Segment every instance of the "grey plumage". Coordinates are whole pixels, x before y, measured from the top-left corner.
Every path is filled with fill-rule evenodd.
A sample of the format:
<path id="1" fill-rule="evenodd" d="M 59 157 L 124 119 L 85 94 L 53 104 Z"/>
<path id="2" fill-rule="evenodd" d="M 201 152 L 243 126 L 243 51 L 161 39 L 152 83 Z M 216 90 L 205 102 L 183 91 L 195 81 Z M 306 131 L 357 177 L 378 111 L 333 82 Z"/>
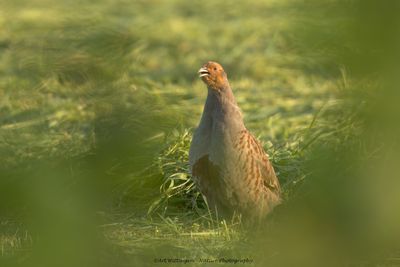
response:
<path id="1" fill-rule="evenodd" d="M 221 66 L 214 62 L 208 62 L 199 71 L 201 77 L 208 87 L 208 93 L 200 123 L 194 134 L 189 153 L 189 163 L 191 167 L 192 176 L 196 184 L 212 209 L 217 209 L 218 213 L 230 217 L 236 211 L 249 218 L 262 218 L 272 210 L 274 206 L 280 203 L 280 187 L 279 182 L 265 152 L 259 142 L 249 133 L 244 124 L 242 115 L 230 87 L 226 74 Z"/>

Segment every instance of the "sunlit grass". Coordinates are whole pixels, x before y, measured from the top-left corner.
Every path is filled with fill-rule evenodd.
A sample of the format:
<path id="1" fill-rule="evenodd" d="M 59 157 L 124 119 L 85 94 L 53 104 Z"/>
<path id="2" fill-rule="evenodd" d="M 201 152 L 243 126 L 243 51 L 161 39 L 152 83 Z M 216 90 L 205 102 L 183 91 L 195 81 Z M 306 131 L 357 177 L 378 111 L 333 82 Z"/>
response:
<path id="1" fill-rule="evenodd" d="M 385 178 L 396 174 L 396 153 L 383 159 L 389 142 L 395 149 L 396 143 L 388 132 L 395 132 L 396 96 L 383 98 L 377 89 L 383 86 L 379 71 L 381 38 L 370 38 L 367 31 L 354 35 L 353 29 L 369 23 L 354 24 L 362 15 L 356 1 L 328 1 L 326 7 L 314 0 L 307 4 L 295 1 L 206 2 L 202 1 L 85 1 L 78 3 L 45 0 L 37 1 L 19 0 L 0 3 L 0 250 L 6 264 L 11 259 L 40 267 L 43 261 L 56 266 L 56 258 L 71 260 L 65 263 L 75 267 L 86 256 L 78 253 L 83 247 L 97 247 L 90 234 L 79 236 L 77 227 L 96 229 L 105 240 L 105 265 L 138 266 L 152 265 L 154 257 L 254 257 L 259 262 L 280 263 L 293 259 L 302 250 L 298 263 L 313 257 L 315 248 L 336 252 L 349 247 L 354 248 L 364 244 L 369 248 L 364 251 L 375 251 L 373 244 L 389 240 L 396 242 L 399 216 L 389 203 L 396 203 L 396 179 L 389 184 Z M 258 237 L 249 233 L 238 217 L 229 222 L 212 216 L 190 178 L 187 159 L 191 136 L 199 120 L 207 93 L 203 83 L 197 78 L 196 70 L 207 60 L 218 60 L 226 69 L 247 128 L 259 138 L 269 155 L 282 185 L 284 202 L 270 217 Z M 387 39 L 393 29 L 377 27 L 377 17 L 371 17 L 371 28 Z M 379 259 L 390 259 L 388 264 L 397 264 L 395 250 L 388 249 Z M 365 14 L 375 9 L 371 0 L 363 6 Z M 305 243 L 301 248 L 289 245 L 298 242 L 297 238 Z M 67 253 L 72 247 L 79 255 L 75 258 Z M 390 58 L 396 58 L 389 46 L 385 46 Z M 385 8 L 390 23 L 391 9 Z"/>

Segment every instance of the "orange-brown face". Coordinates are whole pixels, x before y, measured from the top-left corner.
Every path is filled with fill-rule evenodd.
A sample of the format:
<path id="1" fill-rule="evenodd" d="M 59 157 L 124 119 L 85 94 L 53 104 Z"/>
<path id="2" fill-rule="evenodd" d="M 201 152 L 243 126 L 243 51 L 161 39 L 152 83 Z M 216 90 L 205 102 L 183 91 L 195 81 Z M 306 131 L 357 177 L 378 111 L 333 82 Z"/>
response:
<path id="1" fill-rule="evenodd" d="M 212 89 L 218 90 L 224 87 L 227 83 L 227 77 L 222 67 L 219 63 L 210 61 L 203 65 L 198 72 L 199 76 L 208 87 Z"/>

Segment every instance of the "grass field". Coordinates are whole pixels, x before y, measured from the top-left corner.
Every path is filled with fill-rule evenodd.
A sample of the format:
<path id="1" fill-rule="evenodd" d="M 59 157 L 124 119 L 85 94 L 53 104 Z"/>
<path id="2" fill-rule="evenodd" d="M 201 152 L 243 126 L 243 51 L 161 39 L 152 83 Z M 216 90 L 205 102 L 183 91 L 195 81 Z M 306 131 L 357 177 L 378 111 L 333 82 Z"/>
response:
<path id="1" fill-rule="evenodd" d="M 186 265 L 201 266 L 230 265 L 222 262 L 202 263 L 199 259 L 251 259 L 256 266 L 400 266 L 400 231 L 398 161 L 398 94 L 394 87 L 398 38 L 397 3 L 372 1 L 328 1 L 323 5 L 317 1 L 245 1 L 215 2 L 177 0 L 167 1 L 83 1 L 20 0 L 0 2 L 0 266 L 153 266 L 158 259 L 196 260 Z M 199 121 L 207 90 L 197 76 L 198 67 L 209 60 L 218 61 L 225 67 L 247 127 L 259 138 L 270 155 L 283 188 L 284 202 L 259 229 L 250 232 L 237 217 L 230 222 L 212 216 L 190 180 L 187 159 L 192 132 Z M 185 264 L 174 262 L 171 266 Z"/>

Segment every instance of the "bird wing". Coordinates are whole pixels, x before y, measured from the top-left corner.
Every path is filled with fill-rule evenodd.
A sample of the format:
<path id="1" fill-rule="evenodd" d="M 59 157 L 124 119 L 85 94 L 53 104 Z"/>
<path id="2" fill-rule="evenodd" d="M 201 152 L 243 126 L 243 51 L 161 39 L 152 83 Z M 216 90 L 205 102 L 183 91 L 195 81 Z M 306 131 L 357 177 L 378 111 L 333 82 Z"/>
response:
<path id="1" fill-rule="evenodd" d="M 235 141 L 226 147 L 225 156 L 224 160 L 220 161 L 213 161 L 209 154 L 203 155 L 192 164 L 191 169 L 193 179 L 203 195 L 205 196 L 210 207 L 218 206 L 218 212 L 227 213 L 231 207 L 236 207 L 243 212 L 251 208 L 253 204 L 260 203 L 260 198 L 268 197 L 273 202 L 267 202 L 268 206 L 275 205 L 279 200 L 280 190 L 280 186 L 272 165 L 269 160 L 260 143 L 246 130 L 241 130 L 236 136 Z"/>
<path id="2" fill-rule="evenodd" d="M 237 167 L 239 172 L 242 172 L 243 179 L 248 179 L 250 183 L 254 181 L 254 183 L 263 183 L 263 185 L 271 191 L 279 195 L 280 191 L 280 186 L 273 167 L 268 157 L 260 143 L 247 129 L 240 131 L 239 137 L 234 144 L 234 148 L 237 152 Z"/>

